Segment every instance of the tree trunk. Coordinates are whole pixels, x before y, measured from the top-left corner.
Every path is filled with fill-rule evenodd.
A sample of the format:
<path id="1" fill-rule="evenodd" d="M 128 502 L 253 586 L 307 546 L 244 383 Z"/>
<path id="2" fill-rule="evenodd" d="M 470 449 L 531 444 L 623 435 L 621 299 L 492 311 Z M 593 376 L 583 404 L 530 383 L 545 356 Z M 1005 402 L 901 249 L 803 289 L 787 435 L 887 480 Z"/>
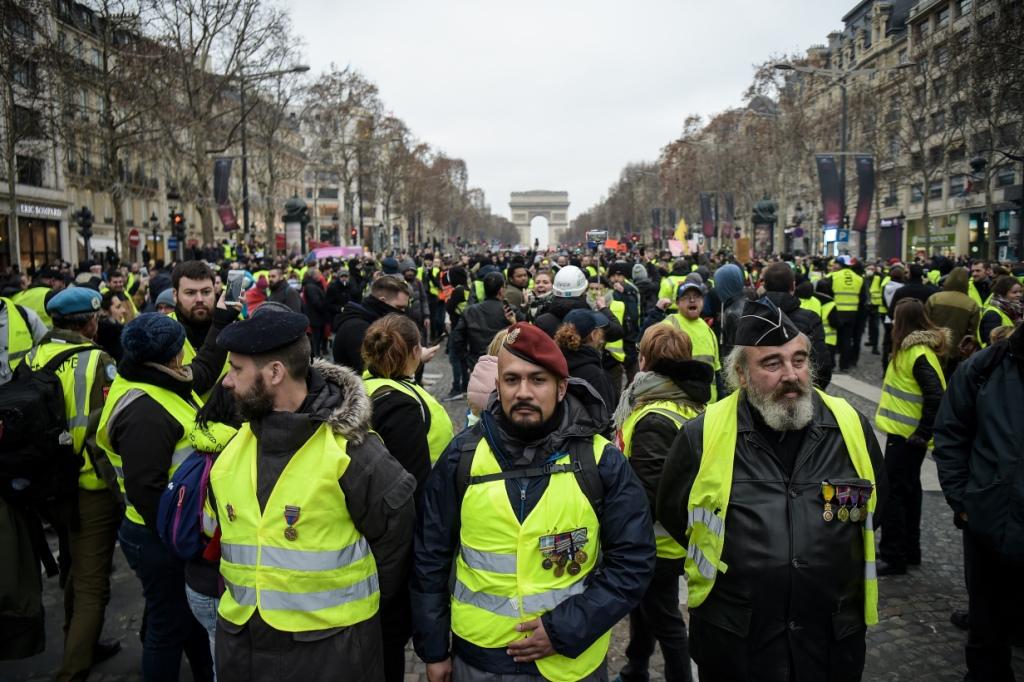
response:
<path id="1" fill-rule="evenodd" d="M 19 221 L 17 211 L 17 171 L 16 140 L 14 134 L 13 115 L 15 103 L 13 80 L 9 80 L 4 90 L 5 102 L 5 119 L 4 124 L 6 129 L 5 144 L 7 179 L 7 196 L 9 209 L 8 218 L 8 236 L 10 240 L 11 262 L 12 269 L 20 269 L 20 244 Z"/>

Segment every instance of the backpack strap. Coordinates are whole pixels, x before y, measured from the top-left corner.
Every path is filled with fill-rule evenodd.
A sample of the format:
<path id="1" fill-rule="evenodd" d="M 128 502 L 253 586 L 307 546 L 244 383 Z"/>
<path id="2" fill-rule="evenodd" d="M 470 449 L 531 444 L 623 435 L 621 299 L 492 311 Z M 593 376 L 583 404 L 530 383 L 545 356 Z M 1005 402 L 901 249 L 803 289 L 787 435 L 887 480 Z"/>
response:
<path id="1" fill-rule="evenodd" d="M 595 513 L 599 516 L 603 509 L 604 486 L 599 473 L 593 447 L 588 443 L 586 447 L 581 448 L 580 454 L 571 454 L 571 461 L 580 465 L 574 470 L 578 484 L 590 503 Z"/>

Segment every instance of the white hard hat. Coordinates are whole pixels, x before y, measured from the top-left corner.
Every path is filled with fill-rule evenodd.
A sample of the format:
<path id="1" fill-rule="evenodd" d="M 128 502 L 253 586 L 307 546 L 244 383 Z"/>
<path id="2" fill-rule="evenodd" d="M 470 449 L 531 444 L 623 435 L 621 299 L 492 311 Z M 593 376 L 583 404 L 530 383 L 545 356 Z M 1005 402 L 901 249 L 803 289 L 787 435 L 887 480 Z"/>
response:
<path id="1" fill-rule="evenodd" d="M 588 286 L 588 281 L 581 269 L 575 266 L 569 265 L 559 269 L 554 279 L 553 286 L 553 295 L 556 297 L 575 297 L 584 293 Z"/>

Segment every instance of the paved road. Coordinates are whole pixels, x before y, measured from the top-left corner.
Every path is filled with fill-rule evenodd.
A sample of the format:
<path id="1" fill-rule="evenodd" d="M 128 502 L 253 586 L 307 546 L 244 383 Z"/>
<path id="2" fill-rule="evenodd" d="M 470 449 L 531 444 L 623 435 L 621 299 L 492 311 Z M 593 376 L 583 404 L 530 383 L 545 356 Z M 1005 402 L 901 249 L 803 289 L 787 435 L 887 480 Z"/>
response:
<path id="1" fill-rule="evenodd" d="M 962 680 L 964 674 L 963 649 L 965 634 L 948 623 L 951 610 L 966 608 L 966 598 L 962 576 L 962 555 L 959 534 L 951 524 L 951 514 L 938 489 L 933 463 L 928 462 L 921 476 L 925 491 L 922 527 L 923 565 L 905 576 L 880 579 L 880 624 L 868 631 L 866 680 L 901 682 Z M 118 549 L 115 553 L 112 599 L 104 636 L 119 639 L 124 647 L 121 654 L 99 666 L 89 680 L 100 682 L 125 682 L 137 679 L 141 652 L 137 636 L 142 605 L 140 588 Z M 0 663 L 0 682 L 51 680 L 59 662 L 62 612 L 56 581 L 47 582 L 45 597 L 48 621 L 48 651 L 25 661 Z M 856 370 L 838 377 L 830 392 L 848 399 L 866 415 L 873 416 L 882 376 L 879 358 L 865 351 Z M 451 374 L 445 358 L 441 355 L 428 366 L 424 382 L 438 398 L 448 393 Z M 622 666 L 628 634 L 625 621 L 614 629 L 608 667 L 613 677 Z M 410 650 L 407 682 L 425 681 L 424 667 Z M 465 423 L 466 401 L 445 404 L 457 428 Z M 1024 655 L 1017 648 L 1014 660 L 1016 673 L 1024 679 Z M 652 680 L 662 680 L 659 654 L 652 663 Z M 184 664 L 181 680 L 192 679 Z M 680 596 L 685 601 L 685 588 Z"/>

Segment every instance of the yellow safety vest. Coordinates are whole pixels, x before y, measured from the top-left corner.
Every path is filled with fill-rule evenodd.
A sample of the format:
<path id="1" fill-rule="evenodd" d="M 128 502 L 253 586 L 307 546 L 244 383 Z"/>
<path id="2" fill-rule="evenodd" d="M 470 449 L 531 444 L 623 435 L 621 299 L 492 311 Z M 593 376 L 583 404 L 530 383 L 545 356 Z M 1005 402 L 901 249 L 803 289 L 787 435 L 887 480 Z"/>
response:
<path id="1" fill-rule="evenodd" d="M 831 325 L 829 321 L 829 317 L 832 311 L 836 306 L 835 301 L 829 301 L 821 305 L 820 314 L 824 331 L 826 345 L 834 347 L 837 345 L 837 329 Z"/>
<path id="2" fill-rule="evenodd" d="M 197 354 L 196 350 L 188 338 L 186 333 L 182 350 L 183 352 L 182 365 L 191 365 Z M 226 357 L 222 368 L 217 380 L 218 382 L 226 375 L 230 368 L 228 358 Z M 213 390 L 213 386 L 201 396 L 204 401 L 208 399 Z M 177 321 L 176 312 L 172 312 L 167 316 Z"/>
<path id="3" fill-rule="evenodd" d="M 52 319 L 47 312 L 45 306 L 45 301 L 46 295 L 52 290 L 48 287 L 44 286 L 32 286 L 27 289 L 16 294 L 11 298 L 15 303 L 31 309 L 36 313 L 48 328 L 52 329 Z"/>
<path id="4" fill-rule="evenodd" d="M 420 386 L 410 382 L 400 380 L 374 377 L 366 370 L 363 375 L 363 379 L 366 390 L 371 399 L 386 387 L 399 391 L 418 401 L 423 411 L 423 421 L 429 425 L 427 437 L 431 465 L 435 464 L 454 436 L 454 429 L 450 418 L 444 407 L 428 392 Z"/>
<path id="5" fill-rule="evenodd" d="M 290 459 L 272 491 L 262 512 L 256 495 L 257 439 L 246 423 L 217 458 L 209 474 L 221 532 L 222 555 L 219 569 L 226 586 L 217 611 L 222 618 L 238 626 L 247 623 L 257 609 L 265 622 L 279 631 L 300 632 L 345 627 L 371 619 L 377 612 L 380 597 L 376 564 L 368 543 L 355 526 L 348 509 L 346 497 L 338 482 L 350 465 L 346 439 L 323 424 Z"/>
<path id="6" fill-rule="evenodd" d="M 595 569 L 600 551 L 600 524 L 593 507 L 574 476 L 568 453 L 551 465 L 557 468 L 536 506 L 521 523 L 511 508 L 504 480 L 473 482 L 467 486 L 461 507 L 460 551 L 456 561 L 455 583 L 451 601 L 451 629 L 457 636 L 481 648 L 500 648 L 525 635 L 515 630 L 516 626 L 550 612 L 566 599 L 585 592 L 587 576 Z M 543 678 L 558 682 L 576 681 L 589 675 L 603 663 L 607 655 L 611 632 L 607 631 L 575 659 L 556 654 L 535 661 Z M 501 473 L 501 468 L 485 439 L 481 439 L 475 450 L 470 475 L 476 477 Z M 559 569 L 556 556 L 553 568 L 545 570 L 543 549 L 554 543 L 556 551 L 565 551 L 570 539 L 586 556 Z M 595 461 L 599 462 L 608 440 L 595 435 L 593 444 Z"/>
<path id="7" fill-rule="evenodd" d="M 841 312 L 852 312 L 858 310 L 863 281 L 862 277 L 848 268 L 834 272 L 831 276 L 836 309 Z"/>
<path id="8" fill-rule="evenodd" d="M 1013 322 L 1009 316 L 998 307 L 987 304 L 983 306 L 979 316 L 979 323 L 976 332 L 976 338 L 980 346 L 984 348 L 991 344 L 984 342 L 981 336 L 981 321 L 988 312 L 996 312 L 1000 318 L 1001 322 L 1001 326 L 1013 326 Z"/>
<path id="9" fill-rule="evenodd" d="M 982 301 L 980 294 L 974 282 L 973 278 L 969 278 L 968 283 L 968 289 L 967 293 L 970 298 L 975 301 L 981 309 L 988 301 Z"/>
<path id="10" fill-rule="evenodd" d="M 932 269 L 928 271 L 926 276 L 927 280 L 933 284 L 937 284 L 941 277 L 941 272 L 937 269 Z"/>
<path id="11" fill-rule="evenodd" d="M 721 368 L 718 341 L 711 327 L 701 319 L 689 320 L 683 315 L 678 313 L 668 316 L 662 324 L 668 324 L 684 332 L 689 336 L 692 346 L 692 359 L 708 363 L 717 373 Z M 710 385 L 711 391 L 711 397 L 709 404 L 717 401 L 717 387 L 713 378 Z"/>
<path id="12" fill-rule="evenodd" d="M 726 539 L 725 523 L 732 485 L 737 433 L 737 413 L 740 392 L 735 392 L 706 410 L 703 428 L 703 452 L 698 472 L 688 497 L 687 557 L 685 564 L 688 586 L 688 606 L 694 608 L 700 606 L 711 592 L 718 572 L 727 573 L 728 566 L 720 560 Z M 835 417 L 847 449 L 858 476 L 874 483 L 875 477 L 860 419 L 856 411 L 845 401 L 818 390 L 821 399 Z M 864 572 L 864 617 L 867 625 L 878 623 L 877 604 L 878 600 L 873 519 L 878 495 L 872 494 L 868 500 L 867 513 L 862 531 L 865 567 Z"/>
<path id="13" fill-rule="evenodd" d="M 800 308 L 813 312 L 821 318 L 822 312 L 822 304 L 817 298 L 812 295 L 811 297 L 804 299 L 803 298 L 799 299 L 800 304 Z"/>
<path id="14" fill-rule="evenodd" d="M 193 392 L 194 405 L 187 402 L 172 391 L 147 383 L 130 381 L 119 375 L 111 385 L 100 419 L 97 435 L 97 443 L 106 453 L 115 471 L 121 493 L 125 492 L 123 464 L 120 454 L 114 450 L 109 438 L 108 425 L 119 413 L 121 401 L 130 390 L 140 390 L 157 402 L 182 426 L 183 433 L 172 454 L 168 474 L 169 481 L 176 470 L 192 451 L 189 436 L 194 426 L 197 410 L 203 403 Z M 146 525 L 144 520 L 125 495 L 126 510 L 124 515 L 128 520 L 140 525 Z"/>
<path id="15" fill-rule="evenodd" d="M 878 310 L 880 314 L 887 315 L 890 313 L 884 299 L 884 289 L 891 281 L 891 277 L 887 275 L 881 280 L 880 287 L 880 302 L 878 305 Z"/>
<path id="16" fill-rule="evenodd" d="M 659 288 L 659 298 L 664 298 L 669 299 L 670 303 L 666 308 L 666 312 L 674 312 L 677 310 L 676 303 L 676 295 L 678 287 L 685 281 L 686 275 L 669 275 L 662 279 Z"/>
<path id="17" fill-rule="evenodd" d="M 668 401 L 655 401 L 644 405 L 633 411 L 623 424 L 621 431 L 621 440 L 623 444 L 623 453 L 628 459 L 632 454 L 632 438 L 636 426 L 643 418 L 652 413 L 661 415 L 672 421 L 678 430 L 686 422 L 699 415 L 700 411 L 689 405 Z M 658 557 L 670 559 L 679 559 L 686 557 L 686 550 L 669 535 L 660 522 L 655 522 L 654 527 L 657 552 Z"/>
<path id="18" fill-rule="evenodd" d="M 437 285 L 437 280 L 440 269 L 436 267 L 431 269 L 432 277 L 426 285 L 428 289 L 428 294 L 435 296 L 439 293 L 439 289 Z M 422 282 L 425 269 L 423 265 L 416 268 L 416 278 Z"/>
<path id="19" fill-rule="evenodd" d="M 886 433 L 907 437 L 911 436 L 916 430 L 922 415 L 924 399 L 919 385 L 913 375 L 913 368 L 917 358 L 924 355 L 940 379 L 944 391 L 946 386 L 946 380 L 938 357 L 932 348 L 925 344 L 917 344 L 907 349 L 903 349 L 895 353 L 885 372 L 881 396 L 875 416 L 875 423 L 878 429 Z"/>
<path id="20" fill-rule="evenodd" d="M 75 344 L 55 339 L 38 346 L 28 355 L 27 361 L 31 369 L 36 370 L 40 369 L 58 355 L 74 348 L 79 348 L 83 351 L 66 359 L 56 371 L 56 375 L 61 381 L 65 404 L 65 410 L 72 439 L 72 445 L 75 453 L 82 455 L 84 461 L 79 473 L 79 487 L 88 490 L 102 490 L 107 486 L 96 474 L 91 457 L 85 450 L 85 442 L 90 410 L 89 398 L 92 394 L 101 351 L 90 344 Z"/>
<path id="21" fill-rule="evenodd" d="M 32 332 L 14 301 L 8 298 L 0 298 L 6 307 L 8 319 L 7 332 L 8 363 L 12 372 L 17 367 L 32 348 L 34 344 Z"/>
<path id="22" fill-rule="evenodd" d="M 625 352 L 624 339 L 621 337 L 618 341 L 605 343 L 605 349 L 617 362 L 622 363 L 625 361 Z M 609 304 L 609 308 L 620 325 L 624 324 L 625 303 L 621 301 L 611 300 Z"/>
<path id="23" fill-rule="evenodd" d="M 880 275 L 874 275 L 870 285 L 870 299 L 871 305 L 873 305 L 880 309 L 884 307 L 882 299 L 882 292 L 883 280 Z"/>

